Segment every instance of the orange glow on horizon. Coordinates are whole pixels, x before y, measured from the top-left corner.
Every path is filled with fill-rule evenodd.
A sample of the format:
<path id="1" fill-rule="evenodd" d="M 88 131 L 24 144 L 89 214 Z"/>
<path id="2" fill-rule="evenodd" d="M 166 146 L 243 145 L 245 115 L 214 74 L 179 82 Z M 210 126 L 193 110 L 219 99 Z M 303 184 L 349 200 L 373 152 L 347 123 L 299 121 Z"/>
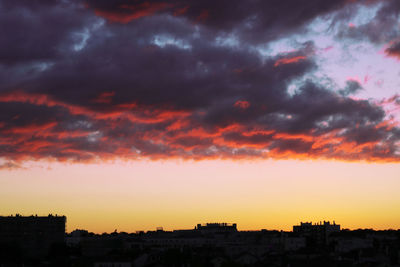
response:
<path id="1" fill-rule="evenodd" d="M 139 230 L 152 230 L 161 225 L 167 230 L 178 229 L 189 229 L 198 223 L 213 222 L 236 222 L 240 230 L 275 229 L 291 230 L 291 226 L 303 221 L 335 220 L 345 228 L 373 228 L 377 229 L 400 228 L 400 198 L 398 194 L 400 166 L 396 164 L 345 163 L 328 161 L 263 160 L 255 161 L 229 161 L 211 160 L 198 162 L 194 161 L 164 160 L 166 161 L 122 161 L 98 164 L 34 163 L 26 169 L 0 171 L 0 202 L 5 204 L 0 207 L 0 214 L 7 215 L 18 213 L 26 215 L 35 214 L 62 214 L 67 216 L 68 232 L 78 228 L 100 233 L 114 230 L 132 232 Z"/>

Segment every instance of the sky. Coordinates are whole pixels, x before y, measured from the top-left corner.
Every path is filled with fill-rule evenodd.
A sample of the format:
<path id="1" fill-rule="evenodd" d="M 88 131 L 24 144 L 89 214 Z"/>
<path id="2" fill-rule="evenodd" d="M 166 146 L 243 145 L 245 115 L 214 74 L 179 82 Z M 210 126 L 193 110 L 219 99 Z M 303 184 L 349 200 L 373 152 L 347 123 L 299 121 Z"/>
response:
<path id="1" fill-rule="evenodd" d="M 400 229 L 400 197 L 396 191 L 400 186 L 400 19 L 400 2 L 395 0 L 272 0 L 168 1 L 148 0 L 0 0 L 0 107 L 0 215 L 62 214 L 67 216 L 67 231 L 82 228 L 96 232 L 150 230 L 162 225 L 166 229 L 191 228 L 199 222 L 236 222 L 241 230 L 269 229 L 288 229 L 302 221 L 334 220 L 346 228 Z"/>

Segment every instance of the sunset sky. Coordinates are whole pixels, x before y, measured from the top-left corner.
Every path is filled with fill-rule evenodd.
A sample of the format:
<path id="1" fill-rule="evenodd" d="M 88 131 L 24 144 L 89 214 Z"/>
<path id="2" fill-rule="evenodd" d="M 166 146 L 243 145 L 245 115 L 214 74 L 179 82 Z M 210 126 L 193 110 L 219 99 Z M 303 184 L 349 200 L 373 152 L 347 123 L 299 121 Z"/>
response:
<path id="1" fill-rule="evenodd" d="M 214 222 L 238 223 L 239 230 L 272 229 L 287 230 L 301 221 L 335 220 L 345 228 L 400 229 L 400 0 L 173 0 L 169 1 L 113 0 L 0 0 L 0 159 L 0 215 L 58 214 L 67 216 L 67 231 L 81 228 L 96 232 L 152 230 L 159 226 L 169 229 L 193 228 L 197 223 Z"/>

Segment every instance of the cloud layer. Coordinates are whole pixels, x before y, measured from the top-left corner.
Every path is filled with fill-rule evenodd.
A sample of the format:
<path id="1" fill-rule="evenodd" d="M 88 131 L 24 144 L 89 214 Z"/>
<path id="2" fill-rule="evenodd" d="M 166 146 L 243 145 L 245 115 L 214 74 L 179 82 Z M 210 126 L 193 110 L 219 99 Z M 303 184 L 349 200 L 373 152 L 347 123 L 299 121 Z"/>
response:
<path id="1" fill-rule="evenodd" d="M 6 162 L 2 166 L 7 168 L 26 160 L 54 159 L 60 161 L 82 161 L 149 158 L 154 159 L 182 158 L 187 159 L 300 158 L 381 161 L 399 161 L 400 128 L 385 110 L 384 103 L 352 97 L 363 85 L 350 80 L 344 88 L 336 90 L 314 78 L 313 73 L 318 70 L 318 53 L 312 41 L 297 43 L 295 50 L 277 53 L 260 53 L 258 47 L 295 34 L 308 32 L 311 21 L 318 18 L 328 18 L 338 23 L 346 10 L 346 15 L 356 13 L 358 8 L 370 5 L 379 5 L 378 19 L 384 20 L 383 11 L 390 15 L 389 20 L 398 15 L 397 11 L 387 5 L 399 6 L 396 1 L 386 1 L 384 5 L 371 1 L 267 1 L 180 1 L 130 1 L 126 0 L 106 1 L 20 1 L 2 0 L 0 4 L 0 27 L 3 33 L 0 38 L 0 157 Z M 369 32 L 370 41 L 392 42 L 385 53 L 399 57 L 398 43 L 393 42 L 396 36 L 375 37 Z M 336 36 L 343 39 L 358 38 L 356 33 L 343 31 Z M 386 102 L 399 106 L 399 97 L 394 97 Z M 368 32 L 371 25 L 359 29 Z"/>

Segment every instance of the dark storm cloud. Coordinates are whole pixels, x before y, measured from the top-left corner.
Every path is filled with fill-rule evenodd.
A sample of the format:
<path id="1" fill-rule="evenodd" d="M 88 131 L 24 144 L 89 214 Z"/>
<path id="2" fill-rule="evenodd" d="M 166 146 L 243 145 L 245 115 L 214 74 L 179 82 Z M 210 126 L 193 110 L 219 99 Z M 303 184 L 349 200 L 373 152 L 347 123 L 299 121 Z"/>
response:
<path id="1" fill-rule="evenodd" d="M 43 62 L 52 61 L 67 50 L 71 49 L 74 43 L 79 42 L 81 36 L 77 33 L 89 22 L 90 17 L 84 15 L 83 7 L 63 1 L 3 1 L 0 2 L 0 39 L 1 46 L 0 51 L 0 64 L 6 64 L 25 63 L 33 61 L 38 61 Z"/>
<path id="2" fill-rule="evenodd" d="M 121 0 L 115 1 L 99 0 L 87 0 L 88 7 L 94 10 L 97 14 L 106 18 L 112 22 L 127 23 L 134 20 L 148 15 L 168 13 L 178 17 L 182 17 L 187 19 L 192 23 L 203 25 L 220 33 L 233 33 L 248 42 L 263 42 L 279 38 L 296 30 L 301 30 L 302 26 L 306 23 L 317 17 L 341 8 L 350 3 L 348 0 L 333 0 L 329 1 L 311 0 L 303 0 L 299 1 L 287 0 L 274 0 L 270 1 L 254 0 L 250 1 L 238 0 L 231 0 L 213 1 L 209 0 L 201 1 L 184 1 L 180 0 L 166 1 L 143 1 Z M 356 1 L 363 3 L 367 1 Z"/>
<path id="3" fill-rule="evenodd" d="M 276 149 L 278 153 L 282 153 L 288 151 L 293 152 L 296 154 L 302 154 L 306 153 L 307 154 L 311 151 L 313 143 L 312 142 L 308 142 L 301 139 L 290 139 L 288 140 L 278 140 L 273 143 L 270 147 L 271 150 Z"/>
<path id="4" fill-rule="evenodd" d="M 396 57 L 400 59 L 400 43 L 398 40 L 397 42 L 393 42 L 385 51 L 389 56 Z"/>
<path id="5" fill-rule="evenodd" d="M 386 114 L 381 107 L 367 100 L 355 100 L 348 97 L 362 88 L 358 82 L 350 81 L 337 93 L 313 79 L 311 74 L 317 69 L 315 48 L 313 42 L 299 43 L 296 50 L 275 55 L 263 55 L 250 44 L 271 40 L 305 28 L 308 22 L 316 17 L 341 8 L 348 1 L 245 1 L 167 1 L 59 1 L 2 1 L 0 5 L 0 25 L 8 34 L 0 44 L 0 157 L 16 164 L 24 160 L 54 158 L 60 160 L 86 161 L 117 158 L 202 158 L 302 157 L 398 161 L 396 142 L 400 139 L 398 128 L 385 125 Z M 288 86 L 295 86 L 295 92 L 289 92 Z"/>
<path id="6" fill-rule="evenodd" d="M 350 80 L 346 81 L 346 87 L 338 92 L 344 96 L 346 96 L 354 94 L 359 91 L 363 89 L 361 85 L 358 81 L 352 80 Z"/>
<path id="7" fill-rule="evenodd" d="M 375 44 L 384 44 L 392 41 L 400 37 L 400 30 L 399 32 L 398 22 L 400 11 L 400 2 L 396 0 L 386 0 L 384 1 L 376 0 L 374 1 L 370 1 L 369 5 L 377 5 L 378 9 L 374 17 L 370 21 L 360 25 L 348 25 L 348 23 L 342 23 L 339 27 L 337 37 L 341 39 L 347 39 L 366 40 Z M 353 9 L 353 12 L 349 12 L 344 21 L 347 21 L 355 15 L 357 9 Z M 342 18 L 336 22 L 340 22 Z"/>
<path id="8" fill-rule="evenodd" d="M 283 127 L 280 129 L 289 132 L 308 132 L 314 129 L 318 131 L 323 131 L 327 128 L 331 131 L 336 129 L 352 127 L 358 123 L 363 125 L 370 123 L 376 124 L 383 120 L 385 114 L 383 110 L 366 101 L 361 100 L 357 101 L 339 95 L 311 81 L 306 81 L 297 93 L 286 103 L 286 107 L 283 108 L 282 113 L 287 114 L 293 114 L 293 118 L 281 126 L 277 125 L 276 127 Z M 325 124 L 320 125 L 321 121 Z M 275 120 L 279 123 L 281 120 Z"/>

